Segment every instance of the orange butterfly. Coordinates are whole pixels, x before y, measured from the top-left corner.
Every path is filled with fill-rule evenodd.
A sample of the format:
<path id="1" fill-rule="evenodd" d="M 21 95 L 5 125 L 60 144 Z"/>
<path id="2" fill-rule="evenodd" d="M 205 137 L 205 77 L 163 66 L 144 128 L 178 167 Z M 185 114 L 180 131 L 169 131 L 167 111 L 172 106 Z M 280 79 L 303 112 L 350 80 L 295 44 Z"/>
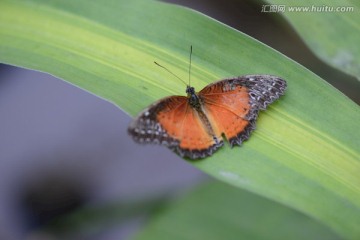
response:
<path id="1" fill-rule="evenodd" d="M 258 116 L 260 110 L 265 110 L 267 106 L 283 95 L 287 86 L 286 81 L 278 77 L 269 75 L 247 75 L 244 76 L 221 80 L 208 85 L 199 92 L 196 93 L 194 88 L 188 85 L 186 89 L 187 96 L 172 96 L 166 97 L 154 103 L 144 110 L 133 120 L 128 129 L 128 131 L 135 141 L 141 143 L 155 143 L 167 146 L 182 157 L 187 157 L 191 159 L 195 159 L 204 158 L 211 155 L 219 148 L 223 145 L 223 135 L 227 139 L 232 147 L 235 145 L 241 145 L 243 141 L 248 139 L 251 133 L 255 128 L 255 122 Z"/>

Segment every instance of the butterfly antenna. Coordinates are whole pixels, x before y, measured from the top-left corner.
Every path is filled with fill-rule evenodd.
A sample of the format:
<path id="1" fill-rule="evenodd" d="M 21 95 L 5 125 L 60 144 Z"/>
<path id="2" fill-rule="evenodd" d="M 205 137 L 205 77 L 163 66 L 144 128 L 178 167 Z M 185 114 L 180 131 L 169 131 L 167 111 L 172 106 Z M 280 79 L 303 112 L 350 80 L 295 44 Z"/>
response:
<path id="1" fill-rule="evenodd" d="M 192 50 L 192 46 L 191 44 L 190 51 L 190 55 L 189 59 L 190 57 L 189 64 L 189 86 L 191 86 L 191 77 L 190 79 L 191 75 L 191 64 Z"/>
<path id="2" fill-rule="evenodd" d="M 186 82 L 172 72 L 165 67 L 161 65 L 155 61 L 154 62 L 155 64 L 160 67 L 164 69 L 168 72 L 174 76 L 186 85 L 187 85 Z"/>

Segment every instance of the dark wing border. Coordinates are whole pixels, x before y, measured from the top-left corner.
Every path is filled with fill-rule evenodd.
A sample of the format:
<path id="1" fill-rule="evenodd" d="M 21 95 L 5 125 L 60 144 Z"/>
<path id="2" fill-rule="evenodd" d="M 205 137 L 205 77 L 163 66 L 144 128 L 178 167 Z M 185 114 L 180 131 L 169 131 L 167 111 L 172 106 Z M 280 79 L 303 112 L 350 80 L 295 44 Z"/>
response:
<path id="1" fill-rule="evenodd" d="M 280 96 L 284 95 L 285 91 L 287 87 L 287 82 L 281 78 L 276 76 L 270 75 L 248 75 L 242 76 L 237 78 L 236 81 L 240 84 L 247 87 L 249 90 L 250 97 L 252 101 L 251 104 L 258 107 L 261 110 L 265 110 L 269 104 L 273 103 L 275 100 L 279 99 Z"/>

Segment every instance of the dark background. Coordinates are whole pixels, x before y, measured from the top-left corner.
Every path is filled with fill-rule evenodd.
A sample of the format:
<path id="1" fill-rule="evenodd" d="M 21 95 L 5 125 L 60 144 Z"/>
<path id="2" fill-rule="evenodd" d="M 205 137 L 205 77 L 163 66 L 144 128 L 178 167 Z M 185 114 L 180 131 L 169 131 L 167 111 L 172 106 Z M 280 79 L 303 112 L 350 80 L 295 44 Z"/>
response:
<path id="1" fill-rule="evenodd" d="M 126 133 L 126 129 L 131 119 L 115 106 L 91 94 L 47 74 L 0 64 L 0 239 L 51 239 L 52 233 L 40 230 L 50 221 L 85 206 L 104 206 L 126 199 L 134 199 L 142 197 L 181 192 L 200 181 L 207 181 L 208 177 L 163 147 L 153 146 L 139 146 L 133 143 Z M 262 3 L 254 3 L 250 1 L 217 1 L 203 0 L 199 1 L 184 0 L 180 1 L 169 1 L 191 7 L 241 31 L 276 49 L 303 65 L 329 82 L 356 102 L 360 104 L 360 85 L 355 79 L 321 62 L 307 47 L 281 16 L 275 13 L 261 13 Z M 86 239 L 122 239 L 135 231 L 140 224 L 144 222 L 142 218 L 125 224 L 114 224 L 86 235 Z"/>

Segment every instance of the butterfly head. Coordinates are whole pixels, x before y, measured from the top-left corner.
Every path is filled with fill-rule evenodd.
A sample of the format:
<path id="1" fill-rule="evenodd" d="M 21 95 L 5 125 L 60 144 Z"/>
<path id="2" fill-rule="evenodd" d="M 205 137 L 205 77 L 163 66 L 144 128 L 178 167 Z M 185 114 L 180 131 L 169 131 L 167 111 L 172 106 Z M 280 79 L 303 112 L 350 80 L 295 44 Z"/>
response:
<path id="1" fill-rule="evenodd" d="M 188 96 L 189 97 L 194 94 L 195 94 L 195 90 L 194 87 L 192 87 L 188 85 L 186 89 L 186 92 Z"/>
<path id="2" fill-rule="evenodd" d="M 197 108 L 201 107 L 200 106 L 200 100 L 198 96 L 195 91 L 194 87 L 187 86 L 186 91 L 189 101 L 189 103 L 192 107 Z"/>

